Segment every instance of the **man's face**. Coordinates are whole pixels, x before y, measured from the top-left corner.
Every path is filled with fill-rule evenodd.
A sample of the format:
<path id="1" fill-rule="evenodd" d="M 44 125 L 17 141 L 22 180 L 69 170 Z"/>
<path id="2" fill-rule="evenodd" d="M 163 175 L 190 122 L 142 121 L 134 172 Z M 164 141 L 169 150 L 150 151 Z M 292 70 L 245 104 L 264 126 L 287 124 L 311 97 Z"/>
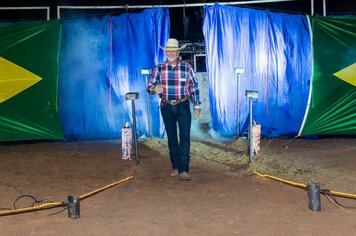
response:
<path id="1" fill-rule="evenodd" d="M 177 59 L 179 55 L 179 51 L 166 51 L 166 56 L 168 60 L 168 61 L 173 62 L 176 60 L 177 60 Z"/>

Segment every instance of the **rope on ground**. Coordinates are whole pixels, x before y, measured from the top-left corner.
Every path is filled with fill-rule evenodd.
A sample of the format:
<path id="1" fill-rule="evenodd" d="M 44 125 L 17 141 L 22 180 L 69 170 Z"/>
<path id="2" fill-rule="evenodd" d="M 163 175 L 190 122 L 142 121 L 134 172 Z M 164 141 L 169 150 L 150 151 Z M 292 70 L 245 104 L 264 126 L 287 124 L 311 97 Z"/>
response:
<path id="1" fill-rule="evenodd" d="M 30 207 L 16 209 L 12 209 L 0 211 L 0 216 L 10 215 L 15 214 L 29 212 L 35 211 L 39 210 L 52 208 L 60 206 L 64 206 L 68 205 L 68 202 L 47 202 L 49 203 L 45 203 Z M 80 196 L 78 200 L 82 200 L 86 198 L 102 191 L 109 188 L 134 178 L 134 176 L 130 176 L 118 181 L 101 188 L 97 189 L 86 194 Z"/>
<path id="2" fill-rule="evenodd" d="M 256 171 L 254 171 L 254 172 L 257 176 L 262 177 L 273 179 L 290 185 L 301 188 L 306 189 L 306 185 L 301 183 L 298 183 L 286 180 L 273 176 L 265 174 L 262 174 Z M 328 193 L 331 195 L 347 198 L 349 198 L 356 199 L 356 194 L 342 192 L 334 191 L 329 190 Z M 322 191 L 321 193 L 323 193 Z"/>
<path id="3" fill-rule="evenodd" d="M 306 185 L 304 184 L 294 182 L 286 180 L 273 176 L 265 174 L 262 174 L 258 172 L 254 171 L 254 173 L 260 177 L 268 178 L 276 180 L 293 186 L 301 188 L 306 189 Z"/>
<path id="4" fill-rule="evenodd" d="M 287 143 L 283 145 L 284 148 L 288 148 L 288 145 L 295 140 L 301 136 L 298 135 L 296 136 L 292 139 L 287 142 Z"/>
<path id="5" fill-rule="evenodd" d="M 101 188 L 95 190 L 80 196 L 79 195 L 79 200 L 82 200 L 86 198 L 102 191 L 112 187 L 121 183 L 129 180 L 134 178 L 134 176 L 128 176 L 130 177 L 126 177 L 126 178 L 121 180 L 105 186 Z"/>

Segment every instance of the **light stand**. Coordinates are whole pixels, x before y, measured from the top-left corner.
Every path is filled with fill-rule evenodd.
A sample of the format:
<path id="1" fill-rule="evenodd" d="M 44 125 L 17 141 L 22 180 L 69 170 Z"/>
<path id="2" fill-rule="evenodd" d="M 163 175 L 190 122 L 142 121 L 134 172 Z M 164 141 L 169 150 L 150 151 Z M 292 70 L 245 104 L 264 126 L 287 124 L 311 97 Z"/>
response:
<path id="1" fill-rule="evenodd" d="M 239 95 L 240 79 L 240 75 L 244 73 L 244 69 L 242 68 L 234 68 L 234 71 L 237 76 L 237 128 L 236 139 L 239 139 L 240 133 L 240 127 L 239 122 L 240 124 L 240 119 L 239 102 Z"/>
<path id="2" fill-rule="evenodd" d="M 138 99 L 139 97 L 139 93 L 137 92 L 130 92 L 125 94 L 125 99 L 127 100 L 131 100 L 132 106 L 132 110 L 133 128 L 135 146 L 136 164 L 138 165 L 140 163 L 139 158 L 138 142 L 137 135 L 136 119 L 135 110 L 135 105 L 134 100 Z"/>
<path id="3" fill-rule="evenodd" d="M 147 115 L 147 121 L 149 137 L 153 136 L 152 135 L 151 131 L 151 127 L 150 110 L 149 99 L 149 95 L 150 94 L 146 93 Z M 150 69 L 142 69 L 141 72 L 142 75 L 145 75 L 146 86 L 148 83 L 148 75 L 152 74 Z"/>
<path id="4" fill-rule="evenodd" d="M 252 99 L 257 99 L 258 97 L 258 92 L 256 91 L 246 90 L 245 92 L 246 98 L 249 98 L 249 130 L 248 134 L 249 138 L 249 164 L 251 163 L 253 151 L 253 143 L 252 132 L 253 124 L 252 120 L 253 110 L 252 103 Z"/>

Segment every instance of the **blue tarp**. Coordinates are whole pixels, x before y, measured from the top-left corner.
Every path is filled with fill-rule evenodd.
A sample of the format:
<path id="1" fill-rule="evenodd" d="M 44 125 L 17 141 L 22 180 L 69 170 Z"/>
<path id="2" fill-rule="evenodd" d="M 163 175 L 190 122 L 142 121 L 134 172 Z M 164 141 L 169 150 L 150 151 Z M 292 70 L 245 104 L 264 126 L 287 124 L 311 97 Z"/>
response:
<path id="1" fill-rule="evenodd" d="M 151 69 L 162 60 L 164 56 L 163 51 L 159 49 L 159 45 L 164 45 L 169 33 L 169 14 L 167 9 L 153 9 L 134 14 L 128 13 L 117 16 L 107 16 L 100 18 L 84 18 L 64 21 L 61 44 L 59 76 L 59 103 L 64 134 L 67 140 L 109 139 L 121 137 L 121 129 L 128 120 L 132 126 L 132 116 L 131 101 L 125 101 L 125 92 L 140 92 L 140 98 L 135 101 L 138 135 L 148 135 L 148 124 L 147 115 L 149 114 L 153 124 L 152 134 L 159 137 L 163 132 L 163 126 L 158 108 L 158 99 L 155 95 L 149 98 L 151 110 L 147 114 L 146 98 L 146 77 L 140 73 L 142 69 Z"/>
<path id="2" fill-rule="evenodd" d="M 239 110 L 240 118 L 239 125 L 241 133 L 247 131 L 249 110 L 248 101 L 245 96 L 245 90 L 258 90 L 258 99 L 253 101 L 253 116 L 255 121 L 262 126 L 262 136 L 273 137 L 296 134 L 299 130 L 306 108 L 308 98 L 311 75 L 311 45 L 309 25 L 306 16 L 256 10 L 215 4 L 216 5 L 205 7 L 205 13 L 203 29 L 206 45 L 206 55 L 212 128 L 218 136 L 227 137 L 235 136 L 237 132 L 237 111 Z M 237 78 L 233 68 L 244 68 L 244 73 L 240 75 L 240 81 L 238 87 Z M 239 109 L 237 105 L 237 93 L 239 98 Z"/>

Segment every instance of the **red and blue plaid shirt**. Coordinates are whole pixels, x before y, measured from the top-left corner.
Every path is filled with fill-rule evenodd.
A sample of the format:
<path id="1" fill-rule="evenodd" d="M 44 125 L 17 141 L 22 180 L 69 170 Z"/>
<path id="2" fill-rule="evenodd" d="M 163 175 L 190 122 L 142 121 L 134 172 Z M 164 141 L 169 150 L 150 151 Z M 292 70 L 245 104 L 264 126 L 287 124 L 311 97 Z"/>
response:
<path id="1" fill-rule="evenodd" d="M 167 61 L 160 64 L 155 67 L 152 74 L 152 77 L 147 86 L 147 88 L 150 94 L 154 94 L 155 93 L 153 88 L 158 85 L 161 85 L 163 89 L 163 93 L 159 96 L 165 100 L 178 100 L 186 97 L 190 97 L 194 105 L 194 109 L 199 109 L 199 89 L 198 85 L 193 68 L 185 61 L 178 60 L 177 64 L 174 66 L 170 65 Z"/>

